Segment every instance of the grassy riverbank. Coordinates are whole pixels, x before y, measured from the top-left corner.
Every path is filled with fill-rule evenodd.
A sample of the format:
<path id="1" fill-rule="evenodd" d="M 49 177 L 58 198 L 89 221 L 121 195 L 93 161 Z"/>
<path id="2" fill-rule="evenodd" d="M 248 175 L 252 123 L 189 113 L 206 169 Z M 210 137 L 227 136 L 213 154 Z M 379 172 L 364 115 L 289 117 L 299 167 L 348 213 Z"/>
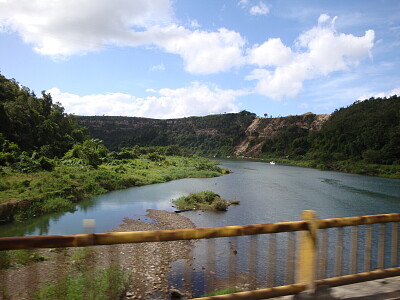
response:
<path id="1" fill-rule="evenodd" d="M 177 179 L 193 177 L 213 177 L 221 175 L 229 171 L 216 166 L 216 163 L 205 158 L 197 157 L 169 156 L 143 154 L 135 158 L 109 161 L 100 165 L 96 168 L 89 165 L 81 164 L 77 161 L 58 160 L 53 171 L 44 171 L 29 173 L 4 173 L 0 175 L 0 222 L 5 222 L 30 218 L 41 214 L 69 210 L 73 210 L 78 202 L 111 191 L 131 187 L 165 182 Z M 6 207 L 6 203 L 11 204 Z"/>

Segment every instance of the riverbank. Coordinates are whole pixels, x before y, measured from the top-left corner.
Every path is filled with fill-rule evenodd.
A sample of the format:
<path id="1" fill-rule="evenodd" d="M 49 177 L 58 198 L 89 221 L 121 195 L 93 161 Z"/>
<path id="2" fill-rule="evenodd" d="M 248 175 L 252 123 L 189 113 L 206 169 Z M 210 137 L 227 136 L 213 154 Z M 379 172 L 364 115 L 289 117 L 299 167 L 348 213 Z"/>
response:
<path id="1" fill-rule="evenodd" d="M 0 223 L 4 223 L 32 218 L 44 214 L 54 212 L 74 211 L 77 205 L 86 199 L 112 191 L 116 190 L 185 178 L 205 178 L 214 177 L 229 173 L 228 170 L 218 167 L 216 162 L 200 157 L 166 156 L 157 159 L 147 156 L 143 156 L 133 159 L 125 159 L 102 164 L 96 168 L 87 165 L 70 163 L 66 161 L 60 161 L 53 171 L 45 171 L 30 173 L 0 173 Z"/>
<path id="2" fill-rule="evenodd" d="M 347 160 L 345 161 L 319 162 L 312 160 L 299 160 L 279 157 L 263 156 L 255 159 L 268 162 L 274 161 L 276 163 L 298 166 L 330 171 L 335 171 L 347 173 L 388 178 L 396 179 L 400 179 L 400 165 L 389 165 L 371 164 L 365 163 L 361 161 L 355 161 Z M 247 159 L 250 157 L 244 157 Z"/>
<path id="3" fill-rule="evenodd" d="M 90 272 L 94 273 L 111 266 L 117 266 L 126 276 L 125 288 L 120 291 L 122 293 L 118 299 L 151 299 L 156 298 L 167 299 L 169 294 L 174 287 L 169 284 L 168 275 L 171 270 L 173 262 L 179 260 L 189 260 L 190 254 L 195 242 L 191 241 L 171 241 L 173 242 L 130 244 L 107 246 L 86 247 L 83 256 L 82 249 L 76 248 L 41 250 L 40 253 L 48 258 L 40 262 L 32 263 L 25 266 L 0 272 L 0 280 L 2 284 L 2 290 L 0 290 L 0 299 L 32 299 L 41 285 L 41 296 L 36 299 L 62 299 L 55 295 L 46 294 L 65 281 L 66 275 L 77 277 L 82 273 Z M 111 232 L 141 231 L 194 228 L 195 226 L 189 219 L 179 214 L 156 210 L 148 210 L 147 215 L 143 216 L 141 221 L 125 218 L 120 226 L 109 231 Z M 71 286 L 72 290 L 68 289 L 67 293 L 73 293 L 73 289 L 78 287 Z"/>

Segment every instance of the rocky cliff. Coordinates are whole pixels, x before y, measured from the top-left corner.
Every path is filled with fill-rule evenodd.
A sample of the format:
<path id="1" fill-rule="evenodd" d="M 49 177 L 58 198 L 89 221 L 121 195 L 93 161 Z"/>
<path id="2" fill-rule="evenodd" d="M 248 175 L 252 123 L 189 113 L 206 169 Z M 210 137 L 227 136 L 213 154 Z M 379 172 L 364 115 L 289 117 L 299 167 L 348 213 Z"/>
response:
<path id="1" fill-rule="evenodd" d="M 77 116 L 76 119 L 79 124 L 87 128 L 91 136 L 102 139 L 107 147 L 112 150 L 116 150 L 126 146 L 155 146 L 178 145 L 191 149 L 194 153 L 206 155 L 231 155 L 234 147 L 237 143 L 245 137 L 245 131 L 255 118 L 255 114 L 245 111 L 238 113 L 232 113 L 199 117 L 192 117 L 177 119 L 169 119 L 165 120 L 131 117 L 87 116 Z"/>
<path id="2" fill-rule="evenodd" d="M 285 130 L 292 128 L 296 130 L 301 130 L 304 132 L 315 131 L 319 131 L 324 123 L 329 119 L 330 115 L 326 114 L 317 115 L 312 113 L 308 113 L 298 116 L 291 116 L 276 118 L 255 118 L 245 132 L 246 138 L 239 143 L 234 149 L 235 156 L 256 157 L 262 153 L 263 146 L 265 149 L 267 143 L 275 138 Z"/>
<path id="3" fill-rule="evenodd" d="M 256 118 L 255 114 L 244 111 L 236 114 L 213 115 L 202 117 L 193 117 L 178 119 L 161 120 L 144 118 L 128 117 L 111 117 L 107 116 L 75 117 L 79 124 L 86 127 L 92 136 L 103 140 L 109 149 L 114 150 L 126 146 L 164 146 L 174 144 L 192 149 L 194 153 L 201 154 L 223 156 L 227 155 L 248 156 L 255 157 L 260 155 L 265 144 L 271 139 L 273 139 L 287 129 L 294 129 L 306 132 L 319 130 L 324 122 L 328 119 L 330 115 L 317 115 L 310 113 L 299 116 L 292 116 L 277 118 Z"/>

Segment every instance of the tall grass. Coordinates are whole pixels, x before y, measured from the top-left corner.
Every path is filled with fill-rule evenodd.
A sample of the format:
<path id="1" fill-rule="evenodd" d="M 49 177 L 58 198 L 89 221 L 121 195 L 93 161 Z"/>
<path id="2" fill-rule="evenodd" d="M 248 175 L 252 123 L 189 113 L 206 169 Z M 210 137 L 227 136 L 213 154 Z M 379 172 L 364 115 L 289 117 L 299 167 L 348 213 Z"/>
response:
<path id="1" fill-rule="evenodd" d="M 36 294 L 35 299 L 46 300 L 54 300 L 58 299 L 63 300 L 94 299 L 98 300 L 117 299 L 121 299 L 126 290 L 128 282 L 128 276 L 116 266 L 112 266 L 108 268 L 91 272 L 81 272 L 77 274 L 68 274 L 63 277 L 58 279 L 57 283 L 53 284 L 47 283 L 41 286 L 40 290 Z"/>
<path id="2" fill-rule="evenodd" d="M 68 300 L 89 299 L 120 299 L 125 293 L 128 286 L 129 274 L 121 270 L 118 266 L 114 265 L 107 268 L 100 269 L 96 267 L 96 254 L 93 248 L 74 249 L 69 262 L 69 272 L 60 278 L 57 278 L 55 283 L 48 283 L 42 284 L 34 299 L 64 299 Z"/>
<path id="3" fill-rule="evenodd" d="M 13 268 L 19 268 L 28 264 L 32 262 L 37 262 L 47 260 L 48 258 L 43 256 L 36 251 L 38 250 L 11 250 L 7 251 L 0 251 L 0 270 L 4 269 Z"/>

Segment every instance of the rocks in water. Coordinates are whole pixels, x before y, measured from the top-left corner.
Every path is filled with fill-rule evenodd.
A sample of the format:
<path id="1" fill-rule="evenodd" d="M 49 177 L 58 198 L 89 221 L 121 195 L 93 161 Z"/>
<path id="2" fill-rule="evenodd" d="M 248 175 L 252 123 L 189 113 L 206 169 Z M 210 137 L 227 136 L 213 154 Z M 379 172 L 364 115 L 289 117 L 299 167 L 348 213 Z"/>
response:
<path id="1" fill-rule="evenodd" d="M 176 289 L 172 289 L 169 291 L 170 299 L 174 300 L 177 299 L 183 299 L 183 293 Z"/>

